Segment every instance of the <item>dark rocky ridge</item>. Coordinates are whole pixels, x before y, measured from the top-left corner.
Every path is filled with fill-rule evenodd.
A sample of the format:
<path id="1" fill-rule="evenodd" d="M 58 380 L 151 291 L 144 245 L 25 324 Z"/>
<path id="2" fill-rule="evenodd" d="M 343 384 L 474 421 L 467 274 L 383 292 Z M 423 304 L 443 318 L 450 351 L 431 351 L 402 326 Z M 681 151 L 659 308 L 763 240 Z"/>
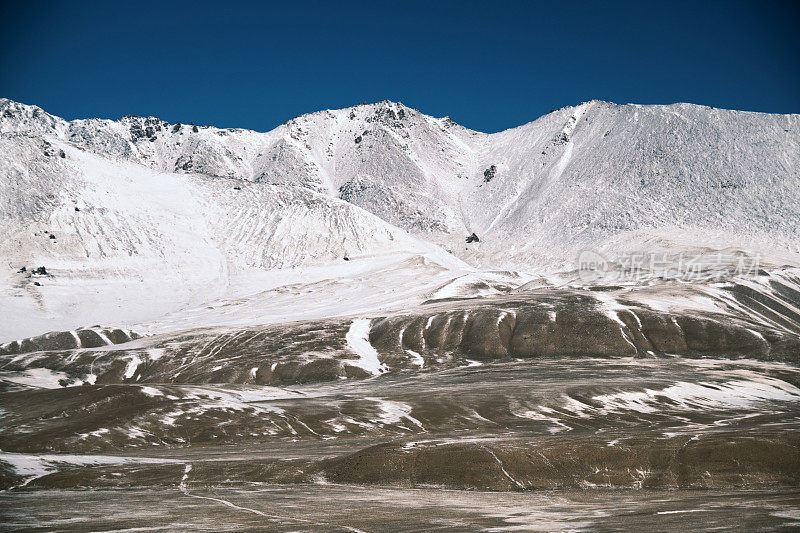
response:
<path id="1" fill-rule="evenodd" d="M 79 348 L 92 348 L 116 344 L 122 344 L 141 337 L 137 333 L 116 328 L 110 328 L 98 326 L 93 326 L 89 328 L 80 328 L 74 331 L 52 332 L 7 343 L 0 345 L 0 355 L 8 355 L 42 351 L 50 351 L 67 350 Z"/>
<path id="2" fill-rule="evenodd" d="M 655 441 L 641 437 L 627 439 L 619 446 L 610 447 L 591 438 L 546 438 L 535 444 L 522 441 L 501 439 L 463 443 L 433 442 L 410 446 L 392 443 L 382 444 L 323 460 L 262 460 L 193 462 L 191 471 L 184 477 L 184 464 L 113 466 L 67 469 L 38 478 L 28 485 L 29 489 L 120 488 L 187 485 L 193 487 L 226 483 L 310 483 L 321 476 L 329 482 L 368 485 L 423 486 L 431 484 L 452 489 L 504 491 L 574 489 L 590 487 L 696 489 L 797 485 L 800 480 L 800 437 L 783 434 L 759 434 L 747 435 L 719 433 L 701 438 L 677 437 Z M 8 487 L 19 480 L 6 471 L 0 479 Z"/>

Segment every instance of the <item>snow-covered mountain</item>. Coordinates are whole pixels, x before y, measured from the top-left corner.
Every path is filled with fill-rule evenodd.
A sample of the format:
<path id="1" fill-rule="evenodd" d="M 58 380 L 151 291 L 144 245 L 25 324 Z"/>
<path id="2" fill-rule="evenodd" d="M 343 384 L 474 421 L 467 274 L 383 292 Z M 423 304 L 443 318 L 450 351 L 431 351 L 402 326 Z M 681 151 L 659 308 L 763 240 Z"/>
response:
<path id="1" fill-rule="evenodd" d="M 686 104 L 663 106 L 618 105 L 596 101 L 560 109 L 523 126 L 495 134 L 483 134 L 390 101 L 300 116 L 267 133 L 163 122 L 158 119 L 126 116 L 117 121 L 95 119 L 66 121 L 35 107 L 0 99 L 0 257 L 2 261 L 0 305 L 11 312 L 0 329 L 2 340 L 98 322 L 124 324 L 153 320 L 169 312 L 222 298 L 247 296 L 290 283 L 353 278 L 377 280 L 383 286 L 403 281 L 397 290 L 421 298 L 437 286 L 476 268 L 548 273 L 572 269 L 579 252 L 588 248 L 608 255 L 643 249 L 739 249 L 765 253 L 782 263 L 796 263 L 800 249 L 800 115 L 775 115 L 722 110 Z M 324 298 L 346 291 L 347 282 L 340 282 Z M 398 295 L 383 295 L 386 302 L 402 300 Z M 473 232 L 480 241 L 464 243 Z M 413 265 L 412 270 L 395 268 L 397 264 Z M 46 265 L 46 274 L 31 270 Z"/>
<path id="2" fill-rule="evenodd" d="M 596 101 L 558 110 L 519 128 L 487 136 L 389 101 L 301 116 L 268 133 L 164 123 L 154 118 L 65 121 L 34 107 L 1 100 L 0 119 L 0 488 L 16 508 L 9 527 L 100 529 L 146 527 L 156 519 L 172 529 L 208 528 L 209 516 L 245 529 L 374 531 L 402 521 L 424 531 L 461 523 L 472 529 L 517 529 L 541 523 L 609 530 L 633 514 L 688 529 L 684 518 L 701 506 L 705 522 L 734 528 L 744 520 L 730 509 L 757 508 L 743 522 L 768 526 L 795 525 L 800 466 L 800 117 L 746 113 L 691 106 L 622 106 Z M 572 497 L 576 507 L 613 493 L 610 516 L 554 521 Z M 534 490 L 556 495 L 557 509 L 530 514 Z M 659 264 L 628 264 L 626 251 L 656 257 Z M 440 502 L 430 513 L 419 512 L 420 499 Z M 632 514 L 629 503 L 653 495 Z M 484 512 L 465 497 L 477 493 Z"/>

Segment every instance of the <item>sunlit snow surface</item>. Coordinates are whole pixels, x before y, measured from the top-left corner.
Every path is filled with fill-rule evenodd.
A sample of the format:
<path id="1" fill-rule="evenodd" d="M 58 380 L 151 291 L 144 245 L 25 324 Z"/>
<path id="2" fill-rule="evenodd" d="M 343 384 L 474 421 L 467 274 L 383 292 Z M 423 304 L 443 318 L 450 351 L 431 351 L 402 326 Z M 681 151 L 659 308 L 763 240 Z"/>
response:
<path id="1" fill-rule="evenodd" d="M 797 221 L 800 217 L 800 116 L 737 112 L 683 104 L 667 106 L 621 106 L 597 100 L 561 109 L 517 128 L 487 136 L 390 101 L 304 115 L 266 133 L 166 123 L 155 118 L 127 117 L 118 121 L 90 119 L 68 122 L 37 108 L 2 99 L 0 103 L 0 258 L 0 304 L 7 313 L 0 326 L 0 341 L 101 323 L 122 326 L 155 322 L 164 329 L 229 323 L 234 313 L 257 323 L 318 317 L 417 303 L 439 287 L 444 295 L 465 284 L 477 295 L 505 290 L 521 278 L 572 270 L 581 251 L 592 250 L 610 259 L 629 252 L 712 253 L 761 253 L 778 265 L 798 265 Z M 284 286 L 301 297 L 288 303 L 273 291 Z M 31 278 L 31 269 L 45 266 L 51 275 Z M 469 271 L 493 272 L 468 283 Z M 426 261 L 429 267 L 402 268 L 409 261 Z M 484 172 L 493 165 L 497 171 L 488 182 Z M 328 279 L 331 294 L 318 290 Z M 474 232 L 481 241 L 464 242 Z"/>

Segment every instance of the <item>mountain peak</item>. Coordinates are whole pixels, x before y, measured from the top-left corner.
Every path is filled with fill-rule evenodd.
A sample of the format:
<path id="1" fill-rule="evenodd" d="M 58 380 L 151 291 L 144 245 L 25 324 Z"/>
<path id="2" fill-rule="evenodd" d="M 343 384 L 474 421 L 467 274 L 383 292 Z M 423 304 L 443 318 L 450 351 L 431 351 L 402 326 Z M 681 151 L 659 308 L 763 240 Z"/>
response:
<path id="1" fill-rule="evenodd" d="M 225 264 L 294 266 L 353 256 L 352 243 L 365 254 L 409 245 L 398 231 L 445 250 L 478 268 L 556 269 L 574 263 L 578 249 L 636 250 L 654 246 L 672 247 L 660 237 L 668 227 L 671 241 L 713 248 L 720 242 L 745 249 L 761 241 L 779 250 L 796 250 L 800 189 L 796 171 L 800 166 L 800 116 L 726 112 L 682 104 L 671 106 L 620 105 L 594 100 L 559 110 L 520 127 L 487 136 L 389 100 L 308 114 L 266 133 L 171 124 L 154 117 L 124 117 L 118 121 L 91 119 L 68 122 L 33 107 L 0 99 L 0 131 L 27 135 L 0 135 L 0 176 L 11 176 L 0 200 L 10 247 L 1 256 L 18 257 L 17 235 L 26 236 L 25 261 L 59 259 L 64 264 L 84 264 L 87 257 L 139 258 L 143 254 L 156 263 L 180 247 L 179 236 L 198 231 L 192 245 Z M 184 199 L 203 194 L 208 219 L 186 212 Z M 209 224 L 220 230 L 211 247 L 203 236 Z M 174 231 L 169 225 L 185 218 L 197 226 Z M 380 247 L 364 233 L 381 230 Z M 81 241 L 101 226 L 96 242 Z M 163 218 L 150 205 L 162 206 L 170 213 Z M 725 146 L 727 157 L 716 157 L 718 146 Z M 217 220 L 229 220 L 230 227 L 217 227 Z M 111 243 L 102 240 L 107 231 L 115 237 Z M 473 233 L 479 238 L 464 245 Z M 290 244 L 276 242 L 291 237 Z"/>

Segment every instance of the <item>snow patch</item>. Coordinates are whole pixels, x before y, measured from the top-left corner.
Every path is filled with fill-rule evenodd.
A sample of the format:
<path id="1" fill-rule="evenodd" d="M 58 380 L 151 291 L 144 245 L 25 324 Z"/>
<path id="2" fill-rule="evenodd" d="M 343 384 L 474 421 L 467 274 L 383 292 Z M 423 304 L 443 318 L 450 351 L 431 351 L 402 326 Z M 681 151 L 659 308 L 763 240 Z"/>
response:
<path id="1" fill-rule="evenodd" d="M 351 363 L 369 372 L 374 375 L 382 374 L 388 370 L 387 366 L 380 362 L 378 353 L 369 341 L 369 334 L 371 327 L 371 319 L 356 319 L 352 323 L 346 335 L 346 341 L 349 348 L 360 357 L 357 361 Z"/>
<path id="2" fill-rule="evenodd" d="M 62 387 L 59 383 L 60 380 L 70 381 L 68 375 L 62 372 L 52 370 L 44 368 L 31 368 L 24 371 L 6 374 L 2 376 L 2 379 L 11 382 L 26 386 L 51 389 Z"/>

